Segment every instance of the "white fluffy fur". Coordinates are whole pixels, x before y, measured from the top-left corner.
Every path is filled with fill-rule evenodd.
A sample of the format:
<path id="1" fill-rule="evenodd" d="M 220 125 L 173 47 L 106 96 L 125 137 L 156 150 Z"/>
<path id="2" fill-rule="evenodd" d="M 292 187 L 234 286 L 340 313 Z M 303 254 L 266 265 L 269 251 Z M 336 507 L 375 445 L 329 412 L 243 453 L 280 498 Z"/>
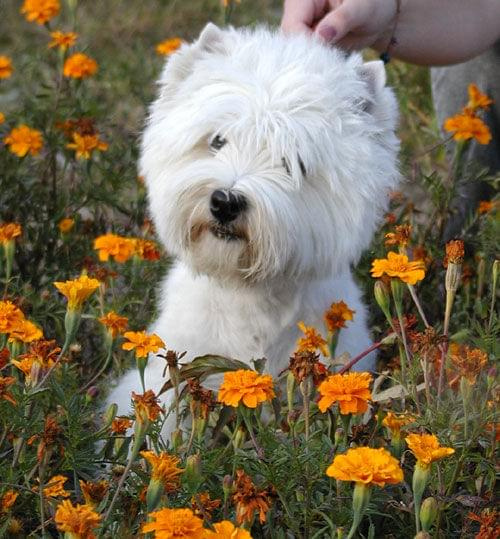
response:
<path id="1" fill-rule="evenodd" d="M 398 177 L 396 158 L 399 143 L 394 134 L 397 115 L 394 95 L 386 86 L 382 62 L 363 64 L 360 54 L 348 56 L 306 36 L 287 36 L 265 28 L 221 30 L 209 23 L 196 43 L 184 46 L 169 58 L 159 82 L 159 96 L 152 106 L 142 142 L 141 171 L 147 183 L 151 210 L 160 239 L 177 261 L 163 284 L 159 318 L 150 330 L 160 335 L 170 349 L 189 352 L 186 359 L 210 353 L 246 360 L 267 357 L 267 369 L 274 375 L 285 368 L 299 336 L 298 320 L 322 329 L 322 315 L 332 302 L 344 300 L 357 314 L 340 334 L 337 351 L 358 354 L 371 343 L 360 293 L 350 274 L 350 267 L 367 247 L 387 204 L 388 192 L 395 187 Z M 215 237 L 209 228 L 213 218 L 208 207 L 212 191 L 227 187 L 246 196 L 249 207 L 234 224 L 244 239 L 229 241 Z M 141 392 L 138 373 L 134 369 L 121 380 L 109 400 L 118 403 L 121 413 L 129 412 L 131 391 Z M 157 392 L 163 383 L 164 361 L 150 356 L 145 378 L 147 387 Z M 217 133 L 228 141 L 217 153 L 210 148 L 210 142 Z M 374 355 L 359 363 L 357 369 L 373 368 Z M 307 173 L 302 175 L 299 157 Z M 282 165 L 285 157 L 290 173 Z"/>

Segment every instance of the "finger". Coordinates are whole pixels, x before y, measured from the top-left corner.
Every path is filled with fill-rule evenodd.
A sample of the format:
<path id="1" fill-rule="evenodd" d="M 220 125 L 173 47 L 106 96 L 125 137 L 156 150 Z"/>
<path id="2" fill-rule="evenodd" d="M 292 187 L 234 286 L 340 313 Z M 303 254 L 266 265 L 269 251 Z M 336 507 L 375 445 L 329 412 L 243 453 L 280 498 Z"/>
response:
<path id="1" fill-rule="evenodd" d="M 345 3 L 336 9 L 327 14 L 319 23 L 315 31 L 321 38 L 330 43 L 335 43 L 341 40 L 352 30 L 367 24 L 369 22 L 372 8 L 368 2 L 352 0 L 350 3 Z"/>
<path id="2" fill-rule="evenodd" d="M 282 29 L 287 32 L 305 32 L 310 33 L 315 19 L 315 3 L 302 0 L 285 0 L 284 5 L 284 9 L 281 24 Z"/>

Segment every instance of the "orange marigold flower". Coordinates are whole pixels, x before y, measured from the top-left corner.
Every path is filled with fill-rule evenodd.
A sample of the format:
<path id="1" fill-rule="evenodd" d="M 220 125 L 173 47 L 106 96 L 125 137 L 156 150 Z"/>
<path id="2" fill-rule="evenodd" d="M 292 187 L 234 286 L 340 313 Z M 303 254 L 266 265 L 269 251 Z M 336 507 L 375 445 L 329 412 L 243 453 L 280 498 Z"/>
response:
<path id="1" fill-rule="evenodd" d="M 81 53 L 75 53 L 66 59 L 63 69 L 63 73 L 65 77 L 72 78 L 81 79 L 89 77 L 95 74 L 98 68 L 97 62 L 85 54 Z"/>
<path id="2" fill-rule="evenodd" d="M 30 343 L 39 340 L 43 338 L 43 333 L 41 329 L 32 322 L 28 320 L 24 319 L 17 324 L 9 333 L 9 342 L 20 341 L 26 343 Z"/>
<path id="3" fill-rule="evenodd" d="M 478 213 L 480 214 L 484 214 L 488 213 L 494 209 L 496 208 L 496 202 L 491 200 L 485 201 L 487 200 L 483 201 L 480 201 L 478 207 Z"/>
<path id="4" fill-rule="evenodd" d="M 405 439 L 406 442 L 410 450 L 416 458 L 420 466 L 424 468 L 428 467 L 431 463 L 435 461 L 453 454 L 455 451 L 453 448 L 441 446 L 436 436 L 431 434 L 424 434 L 410 433 Z"/>
<path id="5" fill-rule="evenodd" d="M 330 376 L 319 385 L 318 390 L 321 396 L 318 405 L 319 409 L 324 413 L 333 404 L 339 402 L 340 413 L 344 415 L 352 413 L 357 414 L 364 413 L 368 408 L 368 400 L 371 399 L 371 392 L 369 388 L 372 378 L 371 374 L 367 372 L 352 372 L 344 374 L 335 374 Z"/>
<path id="6" fill-rule="evenodd" d="M 106 327 L 112 338 L 116 338 L 118 335 L 123 333 L 127 327 L 128 322 L 128 318 L 123 316 L 118 315 L 115 311 L 111 311 L 97 320 L 101 323 Z"/>
<path id="7" fill-rule="evenodd" d="M 151 475 L 152 479 L 161 482 L 167 492 L 172 492 L 178 489 L 180 482 L 180 476 L 185 470 L 179 467 L 180 459 L 173 455 L 163 452 L 157 455 L 151 451 L 141 451 L 140 454 L 151 464 Z"/>
<path id="8" fill-rule="evenodd" d="M 145 420 L 154 421 L 158 418 L 159 414 L 164 410 L 158 405 L 157 398 L 152 390 L 147 390 L 143 395 L 132 392 L 132 397 L 134 404 L 137 420 L 144 422 Z"/>
<path id="9" fill-rule="evenodd" d="M 22 228 L 20 224 L 12 222 L 5 223 L 0 226 L 0 241 L 3 245 L 17 237 L 21 236 L 22 232 Z"/>
<path id="10" fill-rule="evenodd" d="M 96 238 L 94 241 L 94 249 L 98 250 L 99 261 L 107 261 L 111 255 L 116 260 L 114 261 L 122 263 L 126 261 L 134 255 L 134 244 L 133 240 L 113 234 L 106 234 Z"/>
<path id="11" fill-rule="evenodd" d="M 95 482 L 79 480 L 80 486 L 85 502 L 88 506 L 93 508 L 97 506 L 104 498 L 108 491 L 109 487 L 109 482 L 105 480 L 100 480 Z"/>
<path id="12" fill-rule="evenodd" d="M 260 524 L 263 524 L 266 520 L 268 510 L 269 511 L 271 504 L 272 489 L 259 490 L 248 475 L 241 469 L 236 471 L 236 478 L 234 482 L 234 493 L 232 497 L 233 502 L 236 506 L 236 518 L 238 524 L 252 522 L 254 518 L 255 513 L 258 512 Z"/>
<path id="13" fill-rule="evenodd" d="M 325 312 L 324 317 L 326 326 L 329 332 L 333 332 L 341 328 L 346 328 L 345 322 L 348 321 L 353 320 L 353 316 L 355 313 L 355 311 L 351 310 L 344 301 L 341 301 L 336 303 L 332 303 L 329 309 Z"/>
<path id="14" fill-rule="evenodd" d="M 43 145 L 42 135 L 40 131 L 31 128 L 24 124 L 22 124 L 17 127 L 12 129 L 8 135 L 4 137 L 4 143 L 9 146 L 10 151 L 19 157 L 24 157 L 29 153 L 33 156 L 38 155 Z"/>
<path id="15" fill-rule="evenodd" d="M 12 385 L 16 382 L 16 378 L 12 377 L 0 377 L 0 398 L 9 402 L 14 405 L 18 405 L 12 394 L 8 391 L 8 387 Z"/>
<path id="16" fill-rule="evenodd" d="M 241 401 L 246 406 L 250 408 L 256 408 L 259 403 L 272 399 L 275 395 L 273 388 L 273 381 L 271 375 L 260 375 L 256 372 L 251 370 L 242 369 L 235 371 L 229 371 L 224 373 L 224 378 L 219 390 L 218 397 L 219 402 L 233 407 L 237 407 Z"/>
<path id="17" fill-rule="evenodd" d="M 20 11 L 29 22 L 35 22 L 38 24 L 43 25 L 58 14 L 60 10 L 60 5 L 59 0 L 25 0 Z"/>
<path id="18" fill-rule="evenodd" d="M 400 483 L 403 479 L 403 472 L 398 461 L 384 448 L 359 447 L 354 449 L 349 449 L 346 454 L 336 456 L 326 472 L 327 475 L 341 481 L 351 481 L 368 485 L 376 485 L 383 488 L 386 484 L 395 484 Z"/>
<path id="19" fill-rule="evenodd" d="M 58 530 L 71 533 L 75 539 L 95 539 L 94 532 L 101 520 L 101 516 L 87 505 L 78 504 L 74 507 L 69 500 L 64 500 L 57 508 L 54 519 Z"/>
<path id="20" fill-rule="evenodd" d="M 389 233 L 385 234 L 385 245 L 398 245 L 402 247 L 407 246 L 410 238 L 412 229 L 411 225 L 405 224 L 401 225 L 396 225 L 394 233 Z"/>
<path id="21" fill-rule="evenodd" d="M 93 151 L 106 151 L 109 145 L 101 140 L 98 135 L 81 135 L 75 131 L 72 135 L 73 142 L 66 145 L 66 148 L 75 150 L 77 159 L 90 159 L 91 155 Z"/>
<path id="22" fill-rule="evenodd" d="M 478 533 L 475 537 L 475 539 L 498 539 L 500 536 L 500 529 L 499 514 L 496 509 L 487 508 L 482 511 L 480 515 L 469 513 L 466 518 L 480 523 L 480 528 Z"/>
<path id="23" fill-rule="evenodd" d="M 8 78 L 12 75 L 13 69 L 12 63 L 10 58 L 6 56 L 2 55 L 0 55 L 0 79 L 4 79 Z"/>
<path id="24" fill-rule="evenodd" d="M 413 418 L 407 414 L 397 415 L 389 411 L 383 420 L 382 425 L 389 429 L 393 436 L 399 437 L 400 435 L 401 428 L 413 422 Z"/>
<path id="25" fill-rule="evenodd" d="M 329 356 L 329 353 L 327 345 L 327 341 L 311 326 L 306 326 L 302 321 L 297 324 L 300 330 L 303 332 L 305 336 L 298 339 L 297 344 L 297 352 L 307 351 L 314 352 L 318 349 L 325 356 Z"/>
<path id="26" fill-rule="evenodd" d="M 207 530 L 203 529 L 203 520 L 194 515 L 193 510 L 186 508 L 176 509 L 164 508 L 148 514 L 151 521 L 143 525 L 142 530 L 143 533 L 154 532 L 154 539 L 205 539 Z"/>
<path id="27" fill-rule="evenodd" d="M 148 240 L 137 238 L 134 244 L 134 250 L 135 254 L 139 256 L 142 260 L 155 261 L 160 259 L 160 252 L 155 242 Z"/>
<path id="28" fill-rule="evenodd" d="M 248 531 L 243 528 L 239 528 L 235 527 L 233 523 L 227 520 L 212 524 L 216 532 L 211 536 L 221 539 L 252 539 L 252 537 Z"/>
<path id="29" fill-rule="evenodd" d="M 446 261 L 456 264 L 462 264 L 464 256 L 464 242 L 461 240 L 452 240 L 447 243 L 445 248 L 446 252 Z"/>
<path id="30" fill-rule="evenodd" d="M 53 282 L 54 286 L 68 299 L 68 310 L 80 310 L 84 301 L 102 284 L 97 279 L 91 278 L 85 275 L 82 275 L 76 279 L 63 282 Z"/>
<path id="31" fill-rule="evenodd" d="M 453 138 L 458 141 L 463 140 L 476 139 L 481 144 L 488 144 L 492 137 L 488 127 L 480 118 L 466 114 L 458 114 L 447 119 L 444 124 L 444 130 L 454 133 Z"/>
<path id="32" fill-rule="evenodd" d="M 377 259 L 373 261 L 371 271 L 372 277 L 381 277 L 384 273 L 390 277 L 396 277 L 408 284 L 414 285 L 425 277 L 425 265 L 423 261 L 419 260 L 410 262 L 405 254 L 399 254 L 392 251 L 388 253 L 387 259 Z"/>
<path id="33" fill-rule="evenodd" d="M 0 301 L 0 333 L 8 333 L 14 330 L 25 318 L 23 312 L 14 304 L 10 301 Z"/>
<path id="34" fill-rule="evenodd" d="M 160 348 L 165 348 L 165 344 L 157 334 L 147 335 L 144 331 L 136 332 L 129 331 L 124 333 L 124 337 L 129 341 L 122 344 L 122 349 L 128 351 L 135 350 L 136 359 L 146 357 L 150 353 L 157 353 Z"/>
<path id="35" fill-rule="evenodd" d="M 458 382 L 461 377 L 466 378 L 470 384 L 475 384 L 476 380 L 478 376 L 487 364 L 488 360 L 487 354 L 478 348 L 472 348 L 463 344 L 451 343 L 449 347 L 449 357 L 452 369 L 452 374 L 456 377 L 450 379 L 450 385 L 453 386 Z"/>
<path id="36" fill-rule="evenodd" d="M 132 427 L 132 422 L 133 421 L 128 418 L 124 417 L 117 417 L 112 421 L 111 426 L 111 431 L 116 434 L 125 434 L 128 428 Z"/>
<path id="37" fill-rule="evenodd" d="M 51 39 L 48 45 L 49 48 L 59 47 L 62 50 L 66 50 L 74 45 L 76 41 L 78 36 L 75 32 L 70 32 L 54 31 L 50 33 Z"/>
<path id="38" fill-rule="evenodd" d="M 73 227 L 75 223 L 74 219 L 70 218 L 64 218 L 59 221 L 58 226 L 59 229 L 62 234 L 65 234 L 69 232 Z"/>
<path id="39" fill-rule="evenodd" d="M 60 475 L 56 475 L 47 481 L 46 485 L 43 489 L 43 493 L 45 497 L 69 497 L 71 493 L 64 489 L 64 485 L 68 479 L 66 476 Z"/>
<path id="40" fill-rule="evenodd" d="M 163 41 L 156 45 L 156 52 L 160 55 L 169 55 L 179 49 L 182 44 L 182 40 L 179 38 L 172 38 Z"/>
<path id="41" fill-rule="evenodd" d="M 2 497 L 0 500 L 0 513 L 4 513 L 8 512 L 15 502 L 19 494 L 12 490 L 8 490 Z"/>
<path id="42" fill-rule="evenodd" d="M 468 87 L 468 92 L 469 100 L 466 106 L 466 110 L 472 112 L 479 108 L 487 110 L 494 101 L 485 94 L 483 94 L 475 84 L 471 83 Z"/>

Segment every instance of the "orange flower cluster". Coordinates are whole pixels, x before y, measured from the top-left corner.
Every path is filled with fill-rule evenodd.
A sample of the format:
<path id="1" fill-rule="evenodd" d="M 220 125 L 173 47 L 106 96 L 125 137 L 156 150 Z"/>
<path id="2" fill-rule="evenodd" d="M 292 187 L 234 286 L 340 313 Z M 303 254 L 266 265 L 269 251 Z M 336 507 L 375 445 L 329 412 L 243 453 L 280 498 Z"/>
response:
<path id="1" fill-rule="evenodd" d="M 95 534 L 93 533 L 101 521 L 101 516 L 95 512 L 92 508 L 87 505 L 78 504 L 74 507 L 69 500 L 64 500 L 57 508 L 54 519 L 58 530 L 72 534 L 78 538 L 95 539 Z"/>
<path id="2" fill-rule="evenodd" d="M 125 434 L 128 428 L 132 427 L 132 420 L 129 419 L 125 417 L 117 417 L 112 421 L 111 426 L 111 431 L 116 434 Z"/>
<path id="3" fill-rule="evenodd" d="M 493 101 L 479 90 L 476 85 L 470 84 L 468 88 L 469 100 L 461 113 L 447 119 L 444 124 L 444 129 L 453 133 L 453 138 L 458 141 L 463 140 L 475 139 L 481 144 L 488 144 L 492 137 L 488 127 L 477 115 L 478 110 L 482 109 L 486 110 Z"/>
<path id="4" fill-rule="evenodd" d="M 76 279 L 63 282 L 54 282 L 54 286 L 68 299 L 68 310 L 80 310 L 84 301 L 97 289 L 98 289 L 101 283 L 97 279 L 91 278 L 85 275 L 82 275 Z"/>
<path id="5" fill-rule="evenodd" d="M 405 440 L 410 450 L 416 458 L 419 465 L 423 468 L 429 467 L 431 463 L 435 461 L 451 455 L 456 451 L 453 448 L 441 446 L 436 436 L 431 434 L 421 434 L 413 433 L 407 436 Z"/>
<path id="6" fill-rule="evenodd" d="M 9 147 L 9 151 L 20 157 L 24 157 L 29 153 L 33 156 L 38 155 L 43 145 L 43 141 L 41 132 L 35 129 L 33 129 L 24 124 L 21 124 L 17 127 L 12 129 L 9 134 L 4 137 L 4 143 Z"/>
<path id="7" fill-rule="evenodd" d="M 78 36 L 75 32 L 70 32 L 54 31 L 50 33 L 51 39 L 48 45 L 49 48 L 57 47 L 64 51 L 70 47 L 74 46 Z"/>
<path id="8" fill-rule="evenodd" d="M 355 313 L 355 311 L 351 310 L 344 301 L 341 301 L 336 303 L 332 303 L 329 309 L 325 312 L 324 317 L 325 323 L 327 330 L 333 333 L 337 330 L 346 327 L 345 322 L 353 320 L 353 316 Z"/>
<path id="9" fill-rule="evenodd" d="M 43 336 L 43 332 L 33 323 L 25 318 L 24 313 L 15 305 L 9 301 L 0 301 L 0 333 L 5 333 L 9 334 L 9 342 L 19 341 L 29 343 L 41 339 Z"/>
<path id="10" fill-rule="evenodd" d="M 304 337 L 299 338 L 297 342 L 297 351 L 300 352 L 305 351 L 314 352 L 318 349 L 325 357 L 329 356 L 329 351 L 327 346 L 327 342 L 312 326 L 306 326 L 302 321 L 297 324 L 300 330 L 304 333 Z"/>
<path id="11" fill-rule="evenodd" d="M 29 22 L 35 22 L 40 25 L 44 25 L 46 23 L 58 14 L 60 10 L 60 4 L 59 0 L 25 0 L 20 11 Z"/>
<path id="12" fill-rule="evenodd" d="M 134 402 L 135 411 L 137 420 L 143 422 L 147 420 L 151 421 L 155 421 L 163 410 L 158 404 L 157 398 L 152 390 L 147 390 L 143 395 L 132 392 L 132 399 Z"/>
<path id="13" fill-rule="evenodd" d="M 497 208 L 498 204 L 497 201 L 487 200 L 483 200 L 485 201 L 480 201 L 478 207 L 478 213 L 480 214 L 484 214 L 488 213 Z"/>
<path id="14" fill-rule="evenodd" d="M 178 489 L 180 484 L 180 476 L 185 470 L 179 467 L 180 459 L 173 455 L 163 452 L 157 455 L 151 451 L 141 451 L 140 454 L 148 461 L 151 466 L 151 478 L 162 483 L 166 492 L 172 492 Z"/>
<path id="15" fill-rule="evenodd" d="M 75 223 L 74 219 L 70 218 L 64 218 L 59 221 L 58 226 L 59 229 L 62 234 L 67 234 L 73 227 Z"/>
<path id="16" fill-rule="evenodd" d="M 368 408 L 368 400 L 371 399 L 371 392 L 369 388 L 372 378 L 371 374 L 367 372 L 359 373 L 355 372 L 344 374 L 335 374 L 330 376 L 319 385 L 318 390 L 321 396 L 318 405 L 319 409 L 324 413 L 332 404 L 339 403 L 340 413 L 344 415 L 349 414 L 357 414 L 364 413 Z"/>
<path id="17" fill-rule="evenodd" d="M 224 373 L 224 378 L 219 390 L 218 397 L 218 401 L 229 406 L 236 407 L 241 403 L 250 408 L 256 408 L 258 404 L 272 399 L 275 395 L 273 388 L 273 381 L 271 375 L 259 375 L 256 371 L 241 369 L 236 371 L 229 371 Z"/>
<path id="18" fill-rule="evenodd" d="M 238 524 L 248 523 L 253 521 L 255 513 L 258 513 L 261 525 L 266 521 L 266 517 L 271 505 L 272 488 L 268 488 L 263 490 L 259 490 L 248 475 L 241 469 L 236 471 L 236 478 L 234 482 L 234 493 L 232 497 L 233 502 L 236 506 L 236 519 Z"/>
<path id="19" fill-rule="evenodd" d="M 156 50 L 157 54 L 162 55 L 169 55 L 179 49 L 182 44 L 182 40 L 179 38 L 172 38 L 163 41 L 156 45 Z"/>
<path id="20" fill-rule="evenodd" d="M 135 350 L 136 358 L 144 358 L 150 353 L 157 353 L 161 348 L 165 348 L 165 345 L 161 339 L 156 334 L 148 335 L 143 331 L 141 332 L 134 332 L 130 331 L 124 333 L 124 337 L 129 341 L 122 344 L 122 349 L 128 351 Z"/>
<path id="21" fill-rule="evenodd" d="M 86 504 L 90 507 L 95 508 L 104 498 L 109 488 L 109 483 L 105 480 L 101 480 L 94 482 L 89 481 L 87 482 L 80 480 L 79 482 L 82 493 Z"/>
<path id="22" fill-rule="evenodd" d="M 0 225 L 0 243 L 5 246 L 9 242 L 15 238 L 21 236 L 22 232 L 22 228 L 20 224 L 11 222 L 12 223 L 5 223 Z"/>
<path id="23" fill-rule="evenodd" d="M 64 489 L 64 485 L 68 479 L 66 476 L 60 475 L 56 475 L 51 478 L 47 481 L 46 485 L 43 489 L 43 493 L 45 497 L 69 497 L 71 493 Z"/>
<path id="24" fill-rule="evenodd" d="M 375 485 L 383 488 L 386 484 L 396 484 L 403 481 L 403 471 L 400 466 L 398 460 L 393 457 L 386 449 L 382 448 L 359 447 L 354 449 L 349 449 L 346 454 L 336 456 L 326 472 L 327 476 L 343 481 L 351 481 L 368 485 Z"/>
<path id="25" fill-rule="evenodd" d="M 446 245 L 445 249 L 446 253 L 446 257 L 445 259 L 446 263 L 450 262 L 454 264 L 462 264 L 464 256 L 464 242 L 461 240 L 450 240 Z"/>
<path id="26" fill-rule="evenodd" d="M 12 62 L 11 61 L 9 57 L 2 55 L 0 55 L 0 79 L 3 79 L 10 78 L 12 74 L 13 70 Z"/>
<path id="27" fill-rule="evenodd" d="M 401 428 L 413 422 L 413 418 L 406 414 L 401 415 L 397 415 L 389 411 L 383 420 L 382 425 L 389 429 L 393 436 L 399 437 L 400 435 Z"/>
<path id="28" fill-rule="evenodd" d="M 388 255 L 387 259 L 377 259 L 373 261 L 371 271 L 372 277 L 380 277 L 385 274 L 392 278 L 398 278 L 407 284 L 414 285 L 425 277 L 425 263 L 421 260 L 414 261 L 410 262 L 405 254 L 400 254 L 390 251 Z"/>
<path id="29" fill-rule="evenodd" d="M 129 238 L 109 233 L 98 237 L 94 241 L 94 249 L 98 250 L 99 261 L 108 261 L 109 257 L 113 257 L 116 262 L 124 263 L 133 256 L 136 255 L 143 260 L 154 261 L 160 259 L 160 253 L 156 245 L 153 241 L 147 240 L 140 238 Z"/>
<path id="30" fill-rule="evenodd" d="M 9 490 L 1 497 L 0 502 L 0 513 L 7 513 L 14 504 L 19 494 L 12 490 Z"/>
<path id="31" fill-rule="evenodd" d="M 201 492 L 203 493 L 198 493 L 194 496 L 192 496 L 190 503 L 195 515 L 204 518 L 211 518 L 213 511 L 221 506 L 221 499 L 216 499 L 212 500 L 208 492 Z"/>
<path id="32" fill-rule="evenodd" d="M 95 151 L 99 151 L 103 152 L 108 150 L 108 144 L 101 140 L 97 134 L 80 135 L 77 131 L 72 133 L 73 142 L 67 144 L 66 148 L 74 150 L 77 159 L 90 159 L 93 152 Z"/>
<path id="33" fill-rule="evenodd" d="M 471 512 L 467 516 L 467 518 L 480 523 L 480 528 L 478 533 L 474 539 L 498 539 L 500 536 L 500 515 L 496 509 L 487 508 L 482 511 L 480 515 Z"/>
<path id="34" fill-rule="evenodd" d="M 186 508 L 176 509 L 164 508 L 148 514 L 151 521 L 143 525 L 141 532 L 146 533 L 153 532 L 155 539 L 177 538 L 194 539 L 205 539 L 207 530 L 203 528 L 203 520 L 195 515 L 191 509 Z"/>
<path id="35" fill-rule="evenodd" d="M 412 226 L 404 223 L 403 225 L 397 225 L 395 228 L 395 232 L 385 234 L 385 246 L 394 245 L 398 245 L 401 247 L 406 247 L 408 244 L 411 236 Z"/>
<path id="36" fill-rule="evenodd" d="M 233 523 L 229 521 L 222 521 L 214 524 L 215 533 L 209 532 L 208 538 L 212 537 L 220 539 L 252 539 L 252 538 L 249 532 L 243 528 L 239 528 L 235 527 Z"/>
<path id="37" fill-rule="evenodd" d="M 98 319 L 100 323 L 104 325 L 113 339 L 118 335 L 123 333 L 127 327 L 128 322 L 128 318 L 123 316 L 118 315 L 115 311 L 111 311 Z"/>
<path id="38" fill-rule="evenodd" d="M 63 68 L 63 73 L 65 77 L 70 78 L 81 79 L 89 77 L 95 74 L 98 68 L 97 62 L 85 54 L 81 53 L 75 53 L 66 59 Z"/>
<path id="39" fill-rule="evenodd" d="M 450 386 L 454 387 L 463 376 L 470 384 L 475 384 L 477 378 L 487 364 L 488 360 L 487 354 L 481 350 L 476 348 L 472 348 L 464 344 L 451 343 L 449 349 L 449 357 L 451 365 L 450 381 L 449 382 Z"/>

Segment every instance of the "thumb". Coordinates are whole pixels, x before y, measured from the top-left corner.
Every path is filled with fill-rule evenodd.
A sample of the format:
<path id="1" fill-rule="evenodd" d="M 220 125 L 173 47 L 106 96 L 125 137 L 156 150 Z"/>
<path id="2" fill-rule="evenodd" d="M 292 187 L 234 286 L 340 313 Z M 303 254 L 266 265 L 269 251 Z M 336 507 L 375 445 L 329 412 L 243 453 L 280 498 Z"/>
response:
<path id="1" fill-rule="evenodd" d="M 353 1 L 352 2 L 343 4 L 326 15 L 318 24 L 316 28 L 315 33 L 328 43 L 335 43 L 341 40 L 352 30 L 365 24 L 369 15 L 366 3 Z"/>

